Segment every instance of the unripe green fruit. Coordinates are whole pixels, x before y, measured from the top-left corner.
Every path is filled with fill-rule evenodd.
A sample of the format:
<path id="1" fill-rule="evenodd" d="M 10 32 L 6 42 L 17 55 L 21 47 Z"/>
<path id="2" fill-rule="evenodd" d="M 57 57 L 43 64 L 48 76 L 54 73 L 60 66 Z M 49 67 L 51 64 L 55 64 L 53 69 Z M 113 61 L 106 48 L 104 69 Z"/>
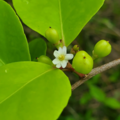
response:
<path id="1" fill-rule="evenodd" d="M 97 57 L 104 57 L 110 54 L 111 50 L 112 49 L 110 44 L 109 41 L 103 40 L 99 40 L 101 41 L 97 42 L 94 48 L 94 55 L 97 55 Z"/>
<path id="2" fill-rule="evenodd" d="M 79 49 L 78 45 L 74 45 L 73 48 L 74 51 L 78 51 Z"/>
<path id="3" fill-rule="evenodd" d="M 52 65 L 52 60 L 48 57 L 44 55 L 40 56 L 38 59 L 37 57 L 38 62 L 40 62 L 50 65 Z"/>
<path id="4" fill-rule="evenodd" d="M 87 74 L 92 70 L 93 66 L 93 59 L 92 58 L 89 54 L 84 51 L 81 51 L 77 52 L 73 60 L 72 65 L 74 69 L 78 72 L 83 74 Z"/>
<path id="5" fill-rule="evenodd" d="M 46 37 L 48 41 L 54 44 L 58 43 L 59 39 L 59 37 L 58 32 L 54 29 L 50 27 L 50 28 L 47 29 L 45 33 L 45 37 Z"/>
<path id="6" fill-rule="evenodd" d="M 79 49 L 78 45 L 74 45 L 73 48 L 73 50 L 78 51 Z"/>

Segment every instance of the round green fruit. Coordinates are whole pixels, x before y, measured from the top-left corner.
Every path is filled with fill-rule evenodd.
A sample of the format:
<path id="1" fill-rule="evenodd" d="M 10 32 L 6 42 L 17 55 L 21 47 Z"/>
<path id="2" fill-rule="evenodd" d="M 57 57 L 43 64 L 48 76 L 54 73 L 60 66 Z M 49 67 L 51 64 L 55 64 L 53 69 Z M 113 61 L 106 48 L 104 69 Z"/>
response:
<path id="1" fill-rule="evenodd" d="M 40 56 L 38 59 L 37 57 L 38 62 L 40 62 L 50 65 L 52 65 L 52 60 L 48 57 L 44 55 Z"/>
<path id="2" fill-rule="evenodd" d="M 79 49 L 78 45 L 74 45 L 73 48 L 74 51 L 78 51 Z"/>
<path id="3" fill-rule="evenodd" d="M 84 51 L 81 51 L 77 52 L 77 53 L 74 58 L 72 64 L 73 68 L 78 72 L 83 74 L 87 74 L 92 70 L 93 66 L 93 60 L 91 56 L 87 53 Z"/>
<path id="4" fill-rule="evenodd" d="M 48 41 L 54 44 L 58 43 L 59 39 L 59 37 L 58 32 L 54 29 L 50 27 L 50 28 L 47 29 L 45 33 L 45 37 L 46 37 Z"/>
<path id="5" fill-rule="evenodd" d="M 109 41 L 103 40 L 99 40 L 101 41 L 97 42 L 94 48 L 94 55 L 98 57 L 104 57 L 110 54 L 111 50 L 112 49 L 110 44 Z"/>

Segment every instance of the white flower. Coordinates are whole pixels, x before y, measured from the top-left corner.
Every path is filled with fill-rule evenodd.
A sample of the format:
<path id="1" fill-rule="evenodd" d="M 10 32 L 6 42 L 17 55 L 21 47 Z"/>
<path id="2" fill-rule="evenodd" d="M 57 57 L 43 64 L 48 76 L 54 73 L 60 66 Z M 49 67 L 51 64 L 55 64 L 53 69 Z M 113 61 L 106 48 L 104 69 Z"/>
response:
<path id="1" fill-rule="evenodd" d="M 53 53 L 56 58 L 52 61 L 53 63 L 54 64 L 55 64 L 57 68 L 61 68 L 59 67 L 65 68 L 67 65 L 69 59 L 70 61 L 73 57 L 73 54 L 67 54 L 67 49 L 65 45 L 62 49 L 60 46 L 57 52 L 57 50 L 53 51 L 55 52 Z"/>

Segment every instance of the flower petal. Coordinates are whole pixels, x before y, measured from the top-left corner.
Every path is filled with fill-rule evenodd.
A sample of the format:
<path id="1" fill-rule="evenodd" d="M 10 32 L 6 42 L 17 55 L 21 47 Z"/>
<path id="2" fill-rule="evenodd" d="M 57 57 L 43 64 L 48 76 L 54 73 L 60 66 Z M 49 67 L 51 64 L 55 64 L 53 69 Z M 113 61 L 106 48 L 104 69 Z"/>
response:
<path id="1" fill-rule="evenodd" d="M 63 51 L 61 47 L 60 46 L 58 50 L 59 54 L 63 53 Z"/>
<path id="2" fill-rule="evenodd" d="M 57 57 L 59 56 L 59 53 L 56 49 L 53 54 L 56 58 Z"/>
<path id="3" fill-rule="evenodd" d="M 58 60 L 57 58 L 52 61 L 53 64 L 57 64 L 60 63 L 59 58 Z"/>
<path id="4" fill-rule="evenodd" d="M 56 68 L 60 68 L 61 66 L 61 64 L 59 62 L 56 66 Z"/>
<path id="5" fill-rule="evenodd" d="M 73 54 L 66 54 L 65 59 L 67 60 L 71 60 L 73 58 Z"/>
<path id="6" fill-rule="evenodd" d="M 67 51 L 67 49 L 65 45 L 62 49 L 63 54 L 66 55 Z"/>
<path id="7" fill-rule="evenodd" d="M 62 68 L 65 68 L 67 65 L 68 61 L 66 60 L 64 60 L 61 62 Z"/>

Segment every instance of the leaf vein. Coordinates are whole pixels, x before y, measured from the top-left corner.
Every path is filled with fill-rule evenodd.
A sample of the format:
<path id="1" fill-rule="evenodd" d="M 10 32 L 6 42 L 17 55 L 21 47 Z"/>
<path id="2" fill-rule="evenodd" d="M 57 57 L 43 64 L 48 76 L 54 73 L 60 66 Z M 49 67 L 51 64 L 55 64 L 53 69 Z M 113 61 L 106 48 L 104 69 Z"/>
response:
<path id="1" fill-rule="evenodd" d="M 11 94 L 3 100 L 0 102 L 1 105 L 4 101 L 5 101 L 11 97 L 23 88 L 28 84 L 37 78 L 51 71 L 52 70 L 54 70 L 52 69 L 54 68 L 50 69 L 37 76 L 33 78 L 26 83 L 17 90 Z"/>
<path id="2" fill-rule="evenodd" d="M 59 2 L 59 10 L 60 18 L 61 28 L 62 40 L 63 45 L 65 45 L 64 35 L 63 28 L 62 16 L 61 11 L 61 5 L 60 0 L 58 0 Z"/>

